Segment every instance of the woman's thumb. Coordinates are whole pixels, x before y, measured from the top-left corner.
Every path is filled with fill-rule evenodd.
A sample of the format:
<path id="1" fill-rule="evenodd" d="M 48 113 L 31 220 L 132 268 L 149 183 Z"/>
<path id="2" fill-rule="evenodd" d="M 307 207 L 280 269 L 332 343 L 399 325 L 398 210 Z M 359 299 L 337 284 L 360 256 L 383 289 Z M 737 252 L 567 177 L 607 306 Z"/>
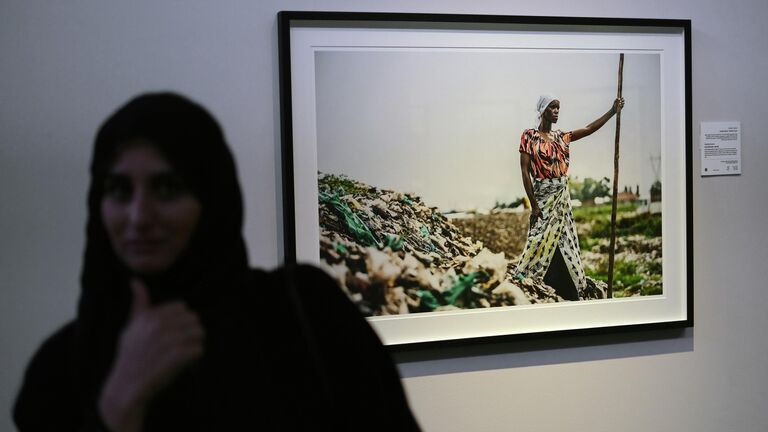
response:
<path id="1" fill-rule="evenodd" d="M 135 278 L 131 280 L 131 288 L 133 300 L 132 299 L 131 317 L 135 316 L 139 313 L 149 309 L 151 305 L 149 294 L 146 285 L 139 279 Z"/>

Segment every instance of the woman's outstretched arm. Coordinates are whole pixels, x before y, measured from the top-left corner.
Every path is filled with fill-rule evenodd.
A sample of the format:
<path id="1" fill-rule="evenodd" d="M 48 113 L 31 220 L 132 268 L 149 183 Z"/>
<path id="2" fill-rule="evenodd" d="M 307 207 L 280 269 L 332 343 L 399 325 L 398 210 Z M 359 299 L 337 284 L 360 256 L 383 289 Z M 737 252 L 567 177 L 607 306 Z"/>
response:
<path id="1" fill-rule="evenodd" d="M 610 109 L 598 119 L 592 122 L 585 127 L 580 129 L 573 130 L 571 134 L 571 142 L 575 141 L 590 135 L 600 129 L 611 117 L 622 109 L 624 105 L 624 98 L 617 98 Z"/>

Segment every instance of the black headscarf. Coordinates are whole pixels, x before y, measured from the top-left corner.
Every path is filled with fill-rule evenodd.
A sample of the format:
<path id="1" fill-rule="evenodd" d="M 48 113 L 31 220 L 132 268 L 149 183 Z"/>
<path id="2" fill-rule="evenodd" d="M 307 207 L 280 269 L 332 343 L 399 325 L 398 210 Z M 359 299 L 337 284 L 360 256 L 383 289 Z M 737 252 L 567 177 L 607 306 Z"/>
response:
<path id="1" fill-rule="evenodd" d="M 113 358 L 119 332 L 125 324 L 132 299 L 129 287 L 131 272 L 116 256 L 109 241 L 100 213 L 105 179 L 127 143 L 140 138 L 154 146 L 180 176 L 201 205 L 201 216 L 190 243 L 168 270 L 145 280 L 154 303 L 181 299 L 204 318 L 206 308 L 231 287 L 233 281 L 242 276 L 248 269 L 246 248 L 242 236 L 243 204 L 234 161 L 218 123 L 203 107 L 181 96 L 170 93 L 143 94 L 131 100 L 108 118 L 97 133 L 90 170 L 91 179 L 88 197 L 87 238 L 81 280 L 82 291 L 78 307 L 78 354 L 86 398 L 93 400 Z"/>

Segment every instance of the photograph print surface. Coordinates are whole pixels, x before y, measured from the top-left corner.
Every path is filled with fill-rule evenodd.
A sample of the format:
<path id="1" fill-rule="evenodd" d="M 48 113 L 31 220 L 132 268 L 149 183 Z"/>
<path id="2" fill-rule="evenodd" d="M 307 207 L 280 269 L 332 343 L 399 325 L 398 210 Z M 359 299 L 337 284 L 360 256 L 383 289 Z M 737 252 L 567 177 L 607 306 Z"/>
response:
<path id="1" fill-rule="evenodd" d="M 609 111 L 617 96 L 619 53 L 594 50 L 369 48 L 316 50 L 314 60 L 318 200 L 321 264 L 335 276 L 351 299 L 370 317 L 593 301 L 606 298 L 616 122 L 615 116 L 593 134 L 568 145 L 567 195 L 585 281 L 577 299 L 565 300 L 555 282 L 528 274 L 518 265 L 529 232 L 530 204 L 522 180 L 520 144 L 525 130 L 538 127 L 537 103 L 541 95 L 553 95 L 560 103 L 559 118 L 551 129 L 566 132 L 585 127 Z M 662 91 L 661 54 L 653 52 L 631 52 L 624 55 L 621 124 L 613 298 L 617 300 L 664 295 L 662 243 Z"/>

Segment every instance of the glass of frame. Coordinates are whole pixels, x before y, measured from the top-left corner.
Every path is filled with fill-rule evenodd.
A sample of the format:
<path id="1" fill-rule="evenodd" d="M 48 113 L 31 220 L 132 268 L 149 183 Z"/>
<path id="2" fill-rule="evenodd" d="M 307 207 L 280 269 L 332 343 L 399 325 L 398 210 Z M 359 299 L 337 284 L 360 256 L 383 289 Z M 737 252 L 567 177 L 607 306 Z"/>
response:
<path id="1" fill-rule="evenodd" d="M 366 314 L 385 344 L 393 346 L 456 343 L 525 337 L 693 326 L 692 262 L 690 20 L 310 12 L 278 13 L 283 168 L 284 260 L 314 263 L 328 270 Z M 551 129 L 565 133 L 554 140 L 560 152 L 558 158 L 537 146 L 541 163 L 568 161 L 567 186 L 559 191 L 563 206 L 543 208 L 546 221 L 561 220 L 537 240 L 529 230 L 530 204 L 522 176 L 521 146 L 526 130 L 540 126 L 536 103 L 543 94 L 554 94 L 561 108 Z M 624 108 L 588 137 L 566 144 L 565 132 L 579 130 L 608 114 L 619 94 L 625 101 Z M 575 287 L 580 297 L 570 302 L 564 293 Z M 529 264 L 537 259 L 545 269 L 537 274 Z M 520 263 L 523 254 L 530 254 L 527 266 Z M 574 236 L 567 245 L 565 231 Z"/>

